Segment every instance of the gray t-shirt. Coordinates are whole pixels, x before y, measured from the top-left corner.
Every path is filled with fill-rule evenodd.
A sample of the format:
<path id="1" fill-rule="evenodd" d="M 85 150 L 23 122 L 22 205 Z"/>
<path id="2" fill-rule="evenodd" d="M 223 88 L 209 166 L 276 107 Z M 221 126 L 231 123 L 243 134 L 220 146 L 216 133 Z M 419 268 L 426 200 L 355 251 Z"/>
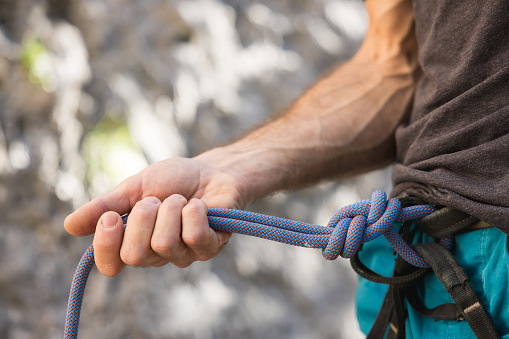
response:
<path id="1" fill-rule="evenodd" d="M 462 1 L 432 0 L 414 0 L 417 36 L 419 47 L 419 60 L 423 73 L 416 89 L 412 113 L 408 123 L 399 127 L 396 132 L 397 161 L 393 169 L 394 195 L 406 192 L 433 204 L 448 206 L 464 211 L 499 228 L 509 235 L 509 0 Z"/>

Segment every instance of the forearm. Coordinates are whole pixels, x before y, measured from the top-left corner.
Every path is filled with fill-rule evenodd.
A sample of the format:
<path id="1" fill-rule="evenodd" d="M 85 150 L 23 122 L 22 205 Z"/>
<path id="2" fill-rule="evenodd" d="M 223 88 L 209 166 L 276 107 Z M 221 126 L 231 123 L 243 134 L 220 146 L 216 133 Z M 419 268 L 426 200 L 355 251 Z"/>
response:
<path id="1" fill-rule="evenodd" d="M 393 131 L 403 118 L 411 101 L 413 86 L 411 75 L 385 76 L 373 74 L 370 79 L 353 84 L 346 73 L 357 70 L 348 64 L 330 76 L 347 78 L 333 87 L 325 80 L 302 97 L 288 113 L 251 133 L 239 141 L 212 151 L 210 155 L 217 155 L 224 159 L 216 164 L 236 173 L 253 197 L 257 198 L 277 190 L 295 188 L 326 179 L 345 177 L 368 171 L 389 164 L 394 158 Z"/>
<path id="2" fill-rule="evenodd" d="M 412 16 L 399 19 L 397 28 L 374 25 L 357 55 L 351 61 L 340 67 L 319 82 L 308 91 L 282 116 L 251 132 L 241 139 L 226 146 L 208 152 L 198 158 L 204 161 L 211 161 L 213 166 L 235 176 L 251 200 L 278 190 L 296 188 L 325 179 L 345 177 L 364 172 L 389 164 L 394 159 L 395 149 L 393 136 L 395 128 L 404 120 L 411 104 L 417 74 L 416 51 L 413 40 Z M 384 13 L 394 14 L 394 6 L 386 10 L 378 8 L 372 20 L 384 19 Z M 408 11 L 408 3 L 397 1 L 397 5 Z M 390 31 L 390 38 L 383 36 Z"/>

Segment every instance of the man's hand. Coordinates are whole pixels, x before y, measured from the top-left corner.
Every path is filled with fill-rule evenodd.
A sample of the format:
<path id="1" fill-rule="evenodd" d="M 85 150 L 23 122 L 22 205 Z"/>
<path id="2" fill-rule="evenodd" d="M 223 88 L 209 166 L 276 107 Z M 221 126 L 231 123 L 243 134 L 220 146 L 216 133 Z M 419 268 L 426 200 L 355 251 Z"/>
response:
<path id="1" fill-rule="evenodd" d="M 209 227 L 207 216 L 207 207 L 244 208 L 246 201 L 242 193 L 242 187 L 234 175 L 213 168 L 205 161 L 194 159 L 175 158 L 159 162 L 148 167 L 139 173 L 127 179 L 107 194 L 91 201 L 68 216 L 65 221 L 65 228 L 71 234 L 80 236 L 95 233 L 93 242 L 96 263 L 100 272 L 108 276 L 114 276 L 121 272 L 125 265 L 140 266 L 162 266 L 168 263 L 172 263 L 179 267 L 189 266 L 192 262 L 207 260 L 217 255 L 221 250 L 223 245 L 231 235 L 225 232 L 216 232 Z M 130 212 L 126 228 L 124 234 L 121 215 Z"/>

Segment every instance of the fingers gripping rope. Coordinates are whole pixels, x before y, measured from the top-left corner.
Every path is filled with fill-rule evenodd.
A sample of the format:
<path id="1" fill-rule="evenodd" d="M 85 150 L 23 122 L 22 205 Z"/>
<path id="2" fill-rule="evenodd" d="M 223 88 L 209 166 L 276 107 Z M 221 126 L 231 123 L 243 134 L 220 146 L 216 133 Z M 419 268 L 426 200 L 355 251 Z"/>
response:
<path id="1" fill-rule="evenodd" d="M 402 208 L 399 199 L 388 199 L 384 191 L 375 191 L 370 200 L 365 200 L 342 208 L 335 214 L 326 227 L 270 216 L 245 211 L 225 209 L 208 209 L 208 219 L 210 227 L 217 231 L 225 231 L 249 235 L 297 246 L 322 249 L 325 259 L 333 260 L 340 256 L 347 258 L 352 257 L 363 243 L 370 241 L 383 234 L 393 246 L 396 252 L 408 262 L 417 267 L 429 267 L 425 260 L 414 252 L 393 227 L 393 223 L 419 219 L 433 212 L 434 208 L 427 205 L 419 205 Z M 64 338 L 77 338 L 82 299 L 87 279 L 94 262 L 93 246 L 90 246 L 80 261 L 72 282 L 65 325 Z M 449 249 L 452 245 L 452 238 L 441 238 L 441 244 Z M 127 221 L 127 215 L 123 217 L 124 227 Z"/>

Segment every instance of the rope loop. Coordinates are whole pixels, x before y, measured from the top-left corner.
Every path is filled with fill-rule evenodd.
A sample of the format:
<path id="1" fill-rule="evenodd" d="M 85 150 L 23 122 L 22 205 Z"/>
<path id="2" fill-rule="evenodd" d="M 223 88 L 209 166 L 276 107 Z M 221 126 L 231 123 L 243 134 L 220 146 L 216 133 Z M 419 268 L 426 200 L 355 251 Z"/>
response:
<path id="1" fill-rule="evenodd" d="M 400 200 L 394 198 L 388 199 L 385 192 L 380 190 L 373 192 L 370 200 L 366 200 L 341 208 L 333 217 L 327 226 L 334 229 L 323 251 L 324 259 L 333 260 L 340 256 L 344 258 L 351 258 L 359 249 L 361 245 L 374 239 L 383 234 L 393 246 L 396 252 L 408 262 L 417 267 L 429 267 L 428 263 L 413 250 L 401 237 L 394 227 L 393 223 L 418 219 L 433 212 L 434 208 L 428 205 L 420 205 L 402 208 Z M 451 239 L 443 238 L 442 244 L 450 248 Z"/>

